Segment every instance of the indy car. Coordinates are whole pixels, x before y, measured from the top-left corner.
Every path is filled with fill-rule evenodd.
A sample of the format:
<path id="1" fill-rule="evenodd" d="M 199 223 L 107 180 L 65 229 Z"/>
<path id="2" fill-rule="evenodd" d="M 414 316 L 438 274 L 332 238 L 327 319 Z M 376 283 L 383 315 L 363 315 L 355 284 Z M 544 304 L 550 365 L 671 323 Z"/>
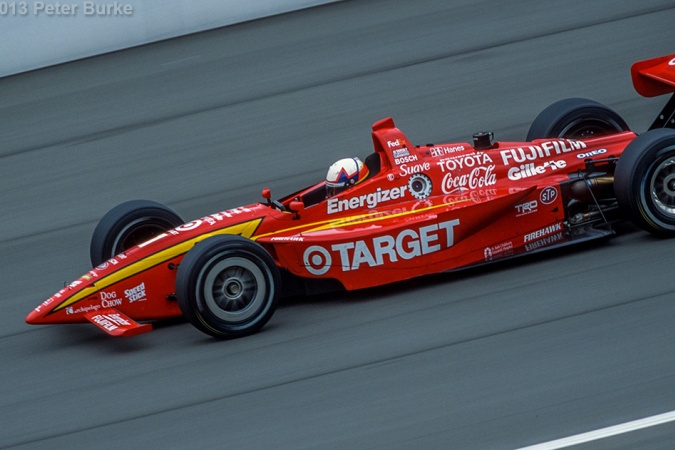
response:
<path id="1" fill-rule="evenodd" d="M 525 142 L 499 142 L 488 132 L 474 133 L 472 142 L 413 145 L 389 117 L 372 124 L 373 152 L 364 159 L 348 158 L 329 168 L 327 179 L 275 200 L 268 189 L 262 190 L 262 201 L 216 213 L 187 222 L 167 206 L 141 199 L 120 204 L 104 215 L 93 232 L 90 247 L 92 269 L 37 306 L 26 318 L 28 324 L 57 324 L 90 322 L 112 336 L 131 336 L 151 330 L 153 321 L 183 316 L 198 329 L 217 338 L 238 338 L 258 331 L 271 319 L 280 297 L 343 289 L 362 289 L 429 274 L 465 268 L 610 236 L 617 221 L 628 219 L 649 232 L 666 237 L 675 236 L 675 93 L 648 130 L 638 136 L 615 111 L 597 102 L 577 97 L 559 101 L 546 108 L 533 120 Z M 635 63 L 631 70 L 634 87 L 644 97 L 675 92 L 675 54 Z"/>

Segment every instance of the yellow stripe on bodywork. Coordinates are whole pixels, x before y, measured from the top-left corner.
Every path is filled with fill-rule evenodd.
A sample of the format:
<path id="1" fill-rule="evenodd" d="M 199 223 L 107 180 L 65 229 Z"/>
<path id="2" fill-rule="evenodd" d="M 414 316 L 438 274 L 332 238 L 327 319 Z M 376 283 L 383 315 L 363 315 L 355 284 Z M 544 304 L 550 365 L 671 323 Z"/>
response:
<path id="1" fill-rule="evenodd" d="M 311 223 L 288 228 L 283 230 L 258 235 L 253 239 L 258 239 L 284 233 L 295 231 L 301 233 L 307 233 L 339 228 L 353 225 L 369 223 L 413 214 L 417 214 L 453 205 L 471 200 L 472 199 L 463 199 L 455 201 L 426 207 L 387 215 L 383 215 L 382 212 L 376 212 L 356 215 L 321 221 Z"/>
<path id="2" fill-rule="evenodd" d="M 148 257 L 144 258 L 100 279 L 93 284 L 88 286 L 53 309 L 53 313 L 75 303 L 98 292 L 116 283 L 188 252 L 196 243 L 209 237 L 224 234 L 240 235 L 249 239 L 255 232 L 264 218 L 259 218 L 253 220 L 217 230 L 212 232 L 203 234 L 158 252 Z"/>

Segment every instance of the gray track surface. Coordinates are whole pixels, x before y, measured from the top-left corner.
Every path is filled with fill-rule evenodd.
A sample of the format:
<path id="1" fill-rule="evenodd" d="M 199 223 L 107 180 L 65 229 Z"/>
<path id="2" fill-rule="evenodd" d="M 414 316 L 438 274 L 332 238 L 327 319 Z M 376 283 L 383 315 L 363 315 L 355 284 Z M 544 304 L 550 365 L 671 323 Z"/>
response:
<path id="1" fill-rule="evenodd" d="M 675 52 L 675 7 L 672 1 L 351 1 L 236 26 L 0 80 L 0 318 L 0 447 L 39 448 L 420 448 L 507 449 L 528 445 L 675 410 L 675 279 L 672 275 L 675 241 L 659 240 L 630 227 L 608 242 L 453 275 L 439 275 L 379 289 L 286 301 L 261 334 L 234 341 L 216 342 L 185 323 L 171 324 L 129 340 L 110 338 L 90 325 L 35 327 L 22 322 L 27 312 L 88 269 L 88 240 L 98 219 L 115 204 L 134 198 L 151 198 L 168 204 L 188 219 L 255 201 L 265 185 L 276 197 L 320 179 L 334 159 L 371 152 L 370 123 L 390 115 L 413 142 L 467 141 L 474 131 L 492 130 L 500 140 L 522 140 L 538 111 L 557 99 L 576 96 L 596 99 L 618 110 L 636 131 L 646 130 L 666 98 L 642 99 L 632 89 L 628 72 L 631 62 Z M 675 426 L 670 424 L 592 444 L 586 448 L 673 448 Z"/>

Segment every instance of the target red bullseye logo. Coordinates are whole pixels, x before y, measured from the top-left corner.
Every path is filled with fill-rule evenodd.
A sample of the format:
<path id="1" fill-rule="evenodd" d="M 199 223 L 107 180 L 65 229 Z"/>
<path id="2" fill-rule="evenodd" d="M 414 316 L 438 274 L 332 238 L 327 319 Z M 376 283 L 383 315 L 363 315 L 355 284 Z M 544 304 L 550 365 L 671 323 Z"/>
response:
<path id="1" fill-rule="evenodd" d="M 323 275 L 330 269 L 332 261 L 330 253 L 324 248 L 320 246 L 315 245 L 307 248 L 304 253 L 303 258 L 304 264 L 309 273 L 316 275 Z"/>

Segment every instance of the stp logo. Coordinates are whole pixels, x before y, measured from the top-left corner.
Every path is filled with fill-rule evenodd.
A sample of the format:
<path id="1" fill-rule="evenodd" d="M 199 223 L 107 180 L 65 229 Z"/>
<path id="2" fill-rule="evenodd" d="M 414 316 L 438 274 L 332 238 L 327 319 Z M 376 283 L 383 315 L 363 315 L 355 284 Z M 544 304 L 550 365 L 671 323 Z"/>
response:
<path id="1" fill-rule="evenodd" d="M 558 191 L 556 187 L 552 186 L 544 187 L 540 193 L 540 201 L 544 204 L 551 204 L 557 200 L 558 195 Z"/>

